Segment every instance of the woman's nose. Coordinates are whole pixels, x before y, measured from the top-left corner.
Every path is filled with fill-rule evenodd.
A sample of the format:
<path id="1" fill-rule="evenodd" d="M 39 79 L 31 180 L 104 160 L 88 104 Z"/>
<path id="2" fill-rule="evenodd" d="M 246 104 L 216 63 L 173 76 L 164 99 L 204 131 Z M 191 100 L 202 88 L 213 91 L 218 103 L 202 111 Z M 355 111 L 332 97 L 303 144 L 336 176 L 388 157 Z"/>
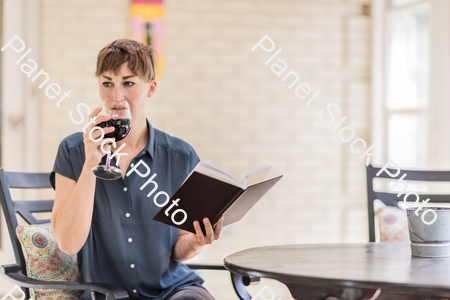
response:
<path id="1" fill-rule="evenodd" d="M 122 88 L 120 86 L 116 86 L 114 89 L 113 93 L 113 97 L 117 99 L 121 99 L 124 98 L 124 94 Z"/>

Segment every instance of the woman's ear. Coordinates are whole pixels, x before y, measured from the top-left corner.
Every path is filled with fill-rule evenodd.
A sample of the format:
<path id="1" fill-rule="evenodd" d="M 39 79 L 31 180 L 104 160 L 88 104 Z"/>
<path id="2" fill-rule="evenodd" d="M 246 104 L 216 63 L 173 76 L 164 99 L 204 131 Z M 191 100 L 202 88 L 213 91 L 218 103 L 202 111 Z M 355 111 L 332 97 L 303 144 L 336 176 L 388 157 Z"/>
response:
<path id="1" fill-rule="evenodd" d="M 155 94 L 156 90 L 157 84 L 156 80 L 152 80 L 150 83 L 148 92 L 147 97 L 148 98 L 149 98 Z"/>

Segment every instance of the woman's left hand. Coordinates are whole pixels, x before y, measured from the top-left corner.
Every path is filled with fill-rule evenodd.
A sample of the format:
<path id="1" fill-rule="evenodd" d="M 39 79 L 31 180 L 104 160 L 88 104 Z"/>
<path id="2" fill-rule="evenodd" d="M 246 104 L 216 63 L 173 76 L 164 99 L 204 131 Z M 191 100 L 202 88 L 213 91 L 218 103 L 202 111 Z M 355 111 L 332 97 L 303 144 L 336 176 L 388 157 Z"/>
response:
<path id="1" fill-rule="evenodd" d="M 204 235 L 201 229 L 199 222 L 197 221 L 193 222 L 196 234 L 191 234 L 188 239 L 189 244 L 194 251 L 196 251 L 202 248 L 207 244 L 212 244 L 213 241 L 219 239 L 222 228 L 223 221 L 224 217 L 222 216 L 219 220 L 215 228 L 213 230 L 211 223 L 208 218 L 203 219 L 203 223 L 206 231 L 206 235 Z"/>

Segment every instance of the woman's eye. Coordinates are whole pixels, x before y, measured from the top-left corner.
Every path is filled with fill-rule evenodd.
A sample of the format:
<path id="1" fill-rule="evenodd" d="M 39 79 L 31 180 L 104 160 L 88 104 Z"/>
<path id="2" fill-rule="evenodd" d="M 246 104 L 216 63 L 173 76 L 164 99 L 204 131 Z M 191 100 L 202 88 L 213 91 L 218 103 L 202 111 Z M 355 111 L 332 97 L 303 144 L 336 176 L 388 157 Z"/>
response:
<path id="1" fill-rule="evenodd" d="M 103 85 L 106 87 L 108 87 L 112 84 L 109 82 L 103 82 Z"/>
<path id="2" fill-rule="evenodd" d="M 134 85 L 134 82 L 125 82 L 124 85 L 126 86 L 130 86 Z"/>

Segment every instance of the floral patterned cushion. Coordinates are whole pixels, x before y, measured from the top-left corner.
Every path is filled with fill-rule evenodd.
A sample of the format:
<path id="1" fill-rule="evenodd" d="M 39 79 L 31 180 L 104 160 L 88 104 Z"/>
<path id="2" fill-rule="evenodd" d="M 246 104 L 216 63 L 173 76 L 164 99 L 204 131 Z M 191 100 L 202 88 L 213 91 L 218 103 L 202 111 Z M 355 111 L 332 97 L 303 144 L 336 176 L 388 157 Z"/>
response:
<path id="1" fill-rule="evenodd" d="M 81 282 L 81 277 L 78 268 L 76 255 L 71 256 L 61 252 L 51 231 L 50 223 L 38 225 L 20 225 L 16 228 L 16 232 L 22 247 L 26 264 L 27 275 L 32 278 L 45 281 L 70 281 Z M 32 300 L 78 300 L 84 291 L 53 289 L 30 289 L 30 295 Z"/>
<path id="2" fill-rule="evenodd" d="M 406 211 L 398 207 L 388 206 L 382 204 L 376 210 L 375 215 L 378 221 L 378 226 L 379 232 L 380 242 L 396 242 L 409 241 L 409 236 L 407 216 Z"/>

